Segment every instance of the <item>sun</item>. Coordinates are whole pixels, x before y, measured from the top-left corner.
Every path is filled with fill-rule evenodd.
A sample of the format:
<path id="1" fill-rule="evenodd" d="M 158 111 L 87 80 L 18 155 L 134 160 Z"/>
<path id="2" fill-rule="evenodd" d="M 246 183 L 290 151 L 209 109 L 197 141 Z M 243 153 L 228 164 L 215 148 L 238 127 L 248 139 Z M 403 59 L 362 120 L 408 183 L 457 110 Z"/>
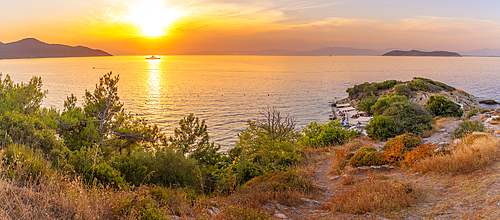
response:
<path id="1" fill-rule="evenodd" d="M 131 12 L 129 17 L 132 22 L 136 25 L 140 26 L 144 35 L 153 37 L 158 36 L 164 35 L 165 31 L 165 28 L 169 27 L 184 13 L 175 8 L 165 8 L 163 2 L 159 1 L 143 1 L 141 4 L 131 7 Z"/>

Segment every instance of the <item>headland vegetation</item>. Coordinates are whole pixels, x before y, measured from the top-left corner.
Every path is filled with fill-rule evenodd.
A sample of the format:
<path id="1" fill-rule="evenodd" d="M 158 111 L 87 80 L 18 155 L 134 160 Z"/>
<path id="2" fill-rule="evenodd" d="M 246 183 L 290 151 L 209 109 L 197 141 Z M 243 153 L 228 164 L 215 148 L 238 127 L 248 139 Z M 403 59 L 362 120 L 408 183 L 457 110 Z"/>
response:
<path id="1" fill-rule="evenodd" d="M 348 129 L 338 120 L 322 123 L 312 122 L 297 132 L 294 117 L 271 107 L 264 108 L 260 119 L 248 121 L 246 129 L 238 134 L 238 140 L 234 147 L 226 153 L 219 152 L 220 146 L 210 141 L 205 121 L 192 114 L 182 119 L 171 137 L 164 135 L 158 127 L 131 113 L 125 111 L 118 95 L 119 77 L 110 72 L 100 78 L 93 91 L 86 91 L 81 107 L 75 95 L 69 95 L 64 103 L 64 109 L 44 108 L 41 103 L 47 92 L 42 89 L 41 77 L 33 77 L 28 83 L 15 83 L 6 75 L 0 82 L 0 184 L 4 190 L 0 191 L 0 219 L 38 219 L 43 218 L 64 219 L 328 219 L 389 218 L 393 219 L 434 218 L 461 218 L 498 217 L 498 178 L 500 146 L 498 139 L 500 132 L 500 109 L 484 110 L 472 95 L 442 83 L 423 78 L 415 78 L 407 83 L 391 80 L 379 83 L 366 83 L 347 89 L 349 97 L 343 100 L 374 116 L 366 128 L 367 137 L 355 129 Z"/>

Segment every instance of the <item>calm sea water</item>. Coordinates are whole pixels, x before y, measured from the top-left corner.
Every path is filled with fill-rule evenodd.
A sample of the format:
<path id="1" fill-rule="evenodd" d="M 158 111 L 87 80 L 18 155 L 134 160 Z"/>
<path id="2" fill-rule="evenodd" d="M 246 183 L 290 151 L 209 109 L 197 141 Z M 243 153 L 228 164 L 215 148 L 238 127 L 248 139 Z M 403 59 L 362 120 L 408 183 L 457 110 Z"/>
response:
<path id="1" fill-rule="evenodd" d="M 160 60 L 146 60 L 144 56 L 118 56 L 112 57 L 32 59 L 10 60 L 0 60 L 0 72 L 10 75 L 13 80 L 26 82 L 33 76 L 41 76 L 44 84 L 43 89 L 50 90 L 43 106 L 61 108 L 67 96 L 73 93 L 81 100 L 85 90 L 93 90 L 100 76 L 110 71 L 120 75 L 119 95 L 126 109 L 159 125 L 165 133 L 171 134 L 181 118 L 191 113 L 206 121 L 212 141 L 222 145 L 224 149 L 231 148 L 237 139 L 237 133 L 245 129 L 247 119 L 255 120 L 266 106 L 275 106 L 282 112 L 294 116 L 299 128 L 314 121 L 326 122 L 331 109 L 328 102 L 347 96 L 345 90 L 355 84 L 366 82 L 379 82 L 387 79 L 408 80 L 415 76 L 427 77 L 464 90 L 482 99 L 492 99 L 500 101 L 500 58 L 476 57 L 396 57 L 362 56 L 308 57 L 251 56 L 165 56 Z"/>

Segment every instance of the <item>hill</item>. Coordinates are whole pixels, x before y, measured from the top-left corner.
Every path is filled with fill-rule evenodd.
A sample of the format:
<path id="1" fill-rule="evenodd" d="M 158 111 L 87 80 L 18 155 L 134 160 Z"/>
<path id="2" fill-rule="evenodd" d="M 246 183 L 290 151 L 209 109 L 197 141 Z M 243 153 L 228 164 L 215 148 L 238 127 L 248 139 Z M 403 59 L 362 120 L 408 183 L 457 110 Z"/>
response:
<path id="1" fill-rule="evenodd" d="M 50 44 L 42 42 L 34 38 L 27 38 L 16 42 L 8 43 L 0 43 L 0 59 L 7 59 L 30 58 L 42 58 L 65 57 L 79 57 L 102 56 L 112 56 L 112 55 L 104 51 L 96 49 L 92 49 L 87 47 L 82 46 L 78 46 L 74 47 L 65 45 L 57 44 Z"/>
<path id="2" fill-rule="evenodd" d="M 318 49 L 306 51 L 289 50 L 283 49 L 270 49 L 266 50 L 246 51 L 210 51 L 192 52 L 183 55 L 254 55 L 277 56 L 327 56 L 331 55 L 335 56 L 350 55 L 380 55 L 381 53 L 377 51 L 368 49 L 360 49 L 349 47 L 327 47 Z"/>
<path id="3" fill-rule="evenodd" d="M 394 50 L 392 51 L 391 51 L 382 55 L 383 56 L 435 56 L 454 57 L 461 57 L 461 55 L 455 52 L 441 51 L 439 51 L 425 52 L 417 50 L 405 51 L 398 50 Z"/>

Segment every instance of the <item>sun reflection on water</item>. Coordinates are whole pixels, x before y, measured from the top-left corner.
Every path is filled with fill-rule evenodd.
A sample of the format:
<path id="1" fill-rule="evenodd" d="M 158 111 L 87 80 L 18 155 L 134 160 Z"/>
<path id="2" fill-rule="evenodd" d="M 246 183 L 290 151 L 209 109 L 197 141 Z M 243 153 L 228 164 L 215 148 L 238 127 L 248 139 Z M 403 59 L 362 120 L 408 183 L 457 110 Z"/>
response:
<path id="1" fill-rule="evenodd" d="M 150 109 L 158 109 L 160 108 L 162 93 L 162 87 L 161 64 L 161 60 L 147 60 L 148 65 L 147 80 L 148 87 L 146 88 L 147 94 L 147 102 L 145 103 L 147 108 Z"/>

